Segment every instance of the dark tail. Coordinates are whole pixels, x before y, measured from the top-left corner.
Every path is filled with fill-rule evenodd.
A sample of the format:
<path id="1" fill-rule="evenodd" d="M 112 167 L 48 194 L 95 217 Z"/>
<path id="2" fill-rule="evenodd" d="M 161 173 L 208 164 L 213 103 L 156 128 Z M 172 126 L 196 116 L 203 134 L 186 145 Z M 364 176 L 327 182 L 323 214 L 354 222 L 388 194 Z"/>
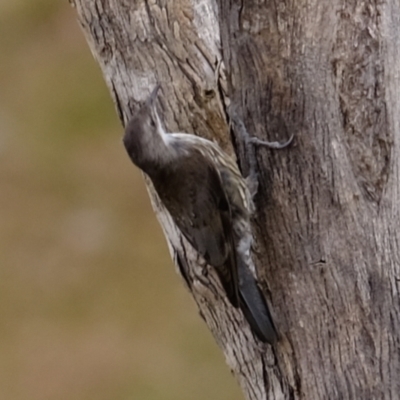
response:
<path id="1" fill-rule="evenodd" d="M 240 307 L 245 317 L 255 334 L 261 341 L 273 344 L 277 341 L 278 336 L 266 301 L 253 276 L 247 265 L 242 262 L 238 266 Z"/>

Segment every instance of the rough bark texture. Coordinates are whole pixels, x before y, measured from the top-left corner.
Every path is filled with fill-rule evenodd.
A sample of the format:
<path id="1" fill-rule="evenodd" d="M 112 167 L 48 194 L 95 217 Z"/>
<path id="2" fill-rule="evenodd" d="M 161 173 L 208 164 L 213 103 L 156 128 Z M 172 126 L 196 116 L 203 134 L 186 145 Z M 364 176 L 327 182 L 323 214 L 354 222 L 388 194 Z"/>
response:
<path id="1" fill-rule="evenodd" d="M 203 273 L 202 262 L 182 238 L 150 187 L 151 196 L 174 258 L 185 278 L 202 315 L 219 344 L 247 399 L 398 399 L 400 395 L 400 306 L 399 302 L 400 274 L 400 178 L 399 174 L 400 126 L 400 8 L 398 0 L 376 1 L 336 0 L 282 1 L 178 0 L 174 1 L 74 0 L 74 4 L 93 53 L 100 64 L 122 120 L 126 122 L 138 103 L 145 98 L 158 81 L 163 85 L 159 103 L 167 130 L 189 132 L 217 140 L 228 152 L 235 148 L 240 167 L 246 172 L 250 159 L 239 137 L 229 128 L 227 106 L 242 118 L 250 134 L 265 139 L 283 141 L 295 132 L 295 146 L 282 151 L 256 150 L 260 187 L 256 200 L 257 210 L 254 220 L 255 246 L 254 255 L 260 282 L 273 310 L 282 341 L 273 348 L 256 343 L 240 313 L 229 306 L 215 275 Z M 216 75 L 217 64 L 222 57 L 223 63 Z"/>

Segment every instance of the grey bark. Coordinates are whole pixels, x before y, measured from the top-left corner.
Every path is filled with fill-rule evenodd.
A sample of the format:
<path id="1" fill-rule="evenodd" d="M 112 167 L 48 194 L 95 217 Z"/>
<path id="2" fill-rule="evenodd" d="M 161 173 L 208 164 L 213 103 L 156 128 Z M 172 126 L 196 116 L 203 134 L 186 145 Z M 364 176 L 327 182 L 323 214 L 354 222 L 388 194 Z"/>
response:
<path id="1" fill-rule="evenodd" d="M 254 220 L 255 249 L 253 254 L 260 283 L 273 309 L 281 340 L 274 348 L 256 342 L 241 314 L 228 305 L 214 272 L 205 273 L 202 262 L 181 236 L 149 186 L 150 195 L 176 263 L 182 271 L 201 314 L 221 348 L 247 399 L 400 399 L 400 283 L 400 178 L 399 174 L 400 126 L 400 6 L 398 0 L 374 1 L 337 0 L 281 1 L 178 0 L 174 1 L 73 0 L 78 16 L 91 48 L 100 65 L 122 121 L 126 122 L 139 102 L 147 96 L 157 82 L 161 82 L 160 108 L 168 131 L 194 133 L 218 141 L 224 149 L 236 155 L 244 174 L 252 161 L 257 163 L 260 183 Z M 246 151 L 241 137 L 229 127 L 228 105 L 242 119 L 250 134 L 263 139 L 283 141 L 295 132 L 295 146 L 279 151 L 257 149 L 254 160 Z"/>

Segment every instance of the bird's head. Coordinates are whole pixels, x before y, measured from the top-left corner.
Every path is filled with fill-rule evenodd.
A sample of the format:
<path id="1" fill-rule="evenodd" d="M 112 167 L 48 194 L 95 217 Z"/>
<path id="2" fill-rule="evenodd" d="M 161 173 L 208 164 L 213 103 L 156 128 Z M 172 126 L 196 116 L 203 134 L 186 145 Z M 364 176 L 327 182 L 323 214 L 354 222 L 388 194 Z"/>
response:
<path id="1" fill-rule="evenodd" d="M 132 161 L 138 166 L 143 169 L 142 164 L 150 162 L 153 154 L 158 152 L 159 148 L 163 143 L 163 135 L 165 134 L 161 126 L 155 103 L 160 87 L 159 83 L 147 99 L 142 105 L 135 115 L 131 118 L 126 127 L 123 142 L 126 149 Z"/>

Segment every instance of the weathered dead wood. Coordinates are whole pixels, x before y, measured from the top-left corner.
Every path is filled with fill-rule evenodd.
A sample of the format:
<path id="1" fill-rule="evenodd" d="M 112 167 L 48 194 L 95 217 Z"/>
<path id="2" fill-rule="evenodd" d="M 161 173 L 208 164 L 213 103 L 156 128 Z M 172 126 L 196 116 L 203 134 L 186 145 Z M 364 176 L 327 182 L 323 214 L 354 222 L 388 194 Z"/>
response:
<path id="1" fill-rule="evenodd" d="M 233 132 L 231 141 L 227 110 L 229 104 L 242 119 L 251 135 L 270 140 L 285 140 L 295 131 L 295 147 L 281 151 L 256 150 L 260 181 L 254 225 L 256 241 L 254 255 L 261 283 L 273 309 L 282 339 L 274 349 L 256 343 L 240 313 L 228 306 L 214 273 L 203 274 L 202 263 L 179 234 L 149 185 L 150 194 L 176 263 L 183 271 L 199 310 L 220 346 L 247 399 L 396 399 L 400 397 L 399 285 L 400 273 L 400 192 L 399 188 L 400 104 L 400 6 L 397 0 L 359 2 L 355 1 L 323 0 L 288 2 L 210 0 L 190 1 L 75 0 L 74 4 L 91 48 L 100 65 L 122 120 L 126 121 L 139 101 L 144 99 L 158 81 L 162 86 L 160 106 L 167 130 L 191 132 L 216 140 L 228 151 L 235 149 L 242 170 L 247 170 L 249 160 L 240 138 Z M 222 58 L 218 82 L 215 72 Z"/>

